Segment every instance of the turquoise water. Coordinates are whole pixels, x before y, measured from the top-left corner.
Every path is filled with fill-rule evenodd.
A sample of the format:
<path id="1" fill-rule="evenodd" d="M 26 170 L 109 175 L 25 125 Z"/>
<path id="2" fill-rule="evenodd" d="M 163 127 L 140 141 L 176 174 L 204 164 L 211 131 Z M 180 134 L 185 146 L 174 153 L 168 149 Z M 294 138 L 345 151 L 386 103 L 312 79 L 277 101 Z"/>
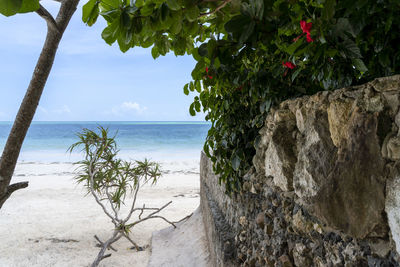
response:
<path id="1" fill-rule="evenodd" d="M 29 130 L 23 146 L 20 158 L 21 161 L 74 161 L 79 155 L 71 156 L 66 152 L 69 146 L 77 141 L 76 133 L 82 131 L 83 128 L 94 129 L 100 125 L 109 129 L 111 134 L 117 133 L 116 141 L 121 151 L 121 157 L 132 158 L 139 158 L 148 157 L 157 159 L 182 158 L 198 158 L 204 142 L 210 124 L 203 122 L 33 122 Z M 11 122 L 0 122 L 0 148 L 2 151 L 12 125 Z"/>

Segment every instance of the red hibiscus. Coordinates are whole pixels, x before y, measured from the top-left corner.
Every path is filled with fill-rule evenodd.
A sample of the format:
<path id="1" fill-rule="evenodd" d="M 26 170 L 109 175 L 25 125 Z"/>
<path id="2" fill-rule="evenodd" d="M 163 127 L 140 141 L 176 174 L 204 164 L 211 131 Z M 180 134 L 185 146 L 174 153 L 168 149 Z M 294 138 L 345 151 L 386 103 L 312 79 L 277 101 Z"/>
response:
<path id="1" fill-rule="evenodd" d="M 291 62 L 282 62 L 282 65 L 290 69 L 293 69 L 297 66 Z"/>
<path id="2" fill-rule="evenodd" d="M 210 79 L 214 78 L 213 77 L 207 73 L 209 72 L 207 65 L 205 69 L 206 71 L 207 77 Z"/>
<path id="3" fill-rule="evenodd" d="M 306 38 L 307 42 L 311 42 L 315 41 L 311 38 L 311 33 L 310 33 L 312 26 L 312 22 L 307 23 L 307 22 L 302 20 L 301 22 L 300 20 L 300 25 L 303 32 L 302 34 L 292 40 L 295 42 L 301 37 L 305 34 L 306 34 Z"/>
<path id="4" fill-rule="evenodd" d="M 301 22 L 300 20 L 300 25 L 303 32 L 304 33 L 310 33 L 312 26 L 312 22 L 307 23 L 307 22 L 302 20 Z"/>
<path id="5" fill-rule="evenodd" d="M 307 32 L 306 37 L 307 42 L 313 42 L 314 41 L 311 37 L 310 33 L 308 33 Z"/>

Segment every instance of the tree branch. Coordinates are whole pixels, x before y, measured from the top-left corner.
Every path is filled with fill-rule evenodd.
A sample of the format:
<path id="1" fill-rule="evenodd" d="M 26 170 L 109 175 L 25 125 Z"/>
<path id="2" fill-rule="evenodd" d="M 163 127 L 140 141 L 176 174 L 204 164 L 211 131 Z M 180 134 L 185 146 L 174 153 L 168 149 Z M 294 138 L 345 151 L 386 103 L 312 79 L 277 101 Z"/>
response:
<path id="1" fill-rule="evenodd" d="M 44 19 L 46 20 L 48 27 L 59 32 L 58 26 L 55 20 L 51 14 L 41 5 L 40 4 L 40 8 L 35 12 Z"/>
<path id="2" fill-rule="evenodd" d="M 9 187 L 17 162 L 23 142 L 25 138 L 37 108 L 47 80 L 54 62 L 55 56 L 63 34 L 69 22 L 77 7 L 79 0 L 66 0 L 62 2 L 56 19 L 57 31 L 53 30 L 49 26 L 44 44 L 32 75 L 32 77 L 16 116 L 13 125 L 9 134 L 0 159 L 0 209 L 11 193 L 15 186 Z M 44 16 L 47 16 L 43 8 L 37 11 Z M 23 187 L 18 186 L 18 189 Z"/>
<path id="3" fill-rule="evenodd" d="M 101 241 L 97 236 L 98 235 L 94 235 L 94 238 L 100 243 L 96 246 L 100 247 L 104 246 L 104 242 Z M 110 249 L 116 252 L 117 252 L 117 250 L 111 246 L 111 242 L 108 247 Z"/>
<path id="4" fill-rule="evenodd" d="M 11 194 L 17 190 L 28 187 L 28 181 L 24 181 L 24 182 L 15 183 L 8 186 L 7 189 L 6 193 L 1 197 L 0 202 L 0 209 L 3 204 L 11 195 Z"/>
<path id="5" fill-rule="evenodd" d="M 140 187 L 140 183 L 138 179 L 137 184 L 137 186 L 134 193 L 134 196 L 132 204 L 131 209 L 128 215 L 125 219 L 124 221 L 123 219 L 123 224 L 125 224 L 130 219 L 132 215 L 135 210 L 135 207 L 137 195 Z"/>
<path id="6" fill-rule="evenodd" d="M 232 1 L 230 0 L 225 0 L 223 3 L 214 10 L 206 13 L 200 14 L 199 18 L 214 14 L 215 13 L 219 11 L 219 10 L 223 8 L 230 2 Z"/>
<path id="7" fill-rule="evenodd" d="M 108 186 L 106 186 L 106 194 L 110 204 L 115 216 L 116 221 L 120 222 L 119 217 L 118 219 L 118 214 L 115 208 L 110 194 L 109 195 Z"/>
<path id="8" fill-rule="evenodd" d="M 92 171 L 92 167 L 93 161 L 96 159 L 91 159 L 89 163 L 88 174 L 90 178 L 90 191 L 93 196 L 98 204 L 99 205 L 100 205 L 103 210 L 103 211 L 112 221 L 115 226 L 118 226 L 119 222 L 108 212 L 106 208 L 101 201 L 97 195 L 94 189 L 94 177 L 97 171 L 96 169 L 93 173 Z"/>
<path id="9" fill-rule="evenodd" d="M 98 254 L 97 258 L 96 259 L 92 264 L 91 267 L 96 267 L 99 265 L 100 261 L 104 259 L 105 258 L 110 257 L 107 255 L 104 256 L 104 254 L 106 250 L 117 236 L 119 231 L 118 230 L 114 230 L 112 237 L 105 242 L 103 244 L 102 248 Z"/>

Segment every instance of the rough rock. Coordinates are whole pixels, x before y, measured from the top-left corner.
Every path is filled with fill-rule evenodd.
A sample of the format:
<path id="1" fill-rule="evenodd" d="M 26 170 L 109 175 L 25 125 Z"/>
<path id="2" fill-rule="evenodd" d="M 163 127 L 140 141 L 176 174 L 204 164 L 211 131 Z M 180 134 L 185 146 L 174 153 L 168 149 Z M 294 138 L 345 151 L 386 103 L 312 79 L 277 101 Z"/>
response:
<path id="1" fill-rule="evenodd" d="M 243 178 L 242 191 L 229 197 L 213 172 L 209 159 L 202 155 L 201 168 L 201 196 L 206 227 L 213 253 L 217 255 L 217 266 L 308 266 L 399 266 L 400 236 L 400 75 L 378 79 L 366 84 L 285 101 L 271 109 L 260 132 L 260 136 L 253 162 L 254 167 Z M 226 223 L 228 227 L 223 227 L 215 222 Z"/>
<path id="2" fill-rule="evenodd" d="M 294 150 L 295 146 L 295 142 L 292 133 L 295 128 L 295 117 L 289 110 L 285 110 L 278 112 L 276 112 L 274 117 L 275 123 L 271 130 L 271 138 L 273 141 L 269 143 L 268 147 L 265 153 L 265 175 L 269 176 L 270 175 L 274 177 L 273 180 L 276 185 L 284 191 L 289 191 L 293 190 L 293 172 L 296 159 Z"/>
<path id="3" fill-rule="evenodd" d="M 400 192 L 400 175 L 398 174 L 391 179 L 387 181 L 387 187 L 386 185 L 387 193 L 385 205 L 385 210 L 387 214 L 389 226 L 390 226 L 391 232 L 392 237 L 398 251 L 400 251 Z"/>

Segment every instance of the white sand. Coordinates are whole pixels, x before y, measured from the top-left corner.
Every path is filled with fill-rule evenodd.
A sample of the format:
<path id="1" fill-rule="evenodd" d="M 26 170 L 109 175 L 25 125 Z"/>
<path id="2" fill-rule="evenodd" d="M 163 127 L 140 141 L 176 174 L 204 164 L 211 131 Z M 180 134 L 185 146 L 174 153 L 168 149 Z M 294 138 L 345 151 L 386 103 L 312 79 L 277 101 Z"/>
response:
<path id="1" fill-rule="evenodd" d="M 27 180 L 31 183 L 27 189 L 20 190 L 13 194 L 0 211 L 0 267 L 17 266 L 69 266 L 89 266 L 96 256 L 99 250 L 93 237 L 96 233 L 103 240 L 110 236 L 113 225 L 90 195 L 85 197 L 85 192 L 80 185 L 76 185 L 73 180 L 73 171 L 75 167 L 68 163 L 41 164 L 37 163 L 18 164 L 12 183 Z M 178 220 L 194 211 L 199 205 L 199 182 L 198 165 L 188 164 L 191 166 L 182 166 L 168 167 L 167 172 L 156 186 L 150 187 L 144 187 L 139 195 L 138 205 L 154 206 L 159 207 L 171 200 L 174 202 L 161 214 L 172 220 Z M 126 240 L 120 239 L 114 246 L 119 252 L 111 252 L 112 256 L 102 261 L 101 266 L 147 266 L 150 254 L 150 247 L 141 252 L 126 249 L 132 246 Z M 132 230 L 131 236 L 140 245 L 149 245 L 152 232 L 170 226 L 163 221 L 155 219 L 144 222 Z"/>
<path id="2" fill-rule="evenodd" d="M 178 224 L 176 229 L 172 226 L 153 233 L 151 245 L 152 254 L 150 258 L 148 267 L 168 267 L 207 266 L 211 266 L 211 261 L 207 246 L 205 233 L 200 208 L 198 208 L 191 217 L 187 220 Z"/>

